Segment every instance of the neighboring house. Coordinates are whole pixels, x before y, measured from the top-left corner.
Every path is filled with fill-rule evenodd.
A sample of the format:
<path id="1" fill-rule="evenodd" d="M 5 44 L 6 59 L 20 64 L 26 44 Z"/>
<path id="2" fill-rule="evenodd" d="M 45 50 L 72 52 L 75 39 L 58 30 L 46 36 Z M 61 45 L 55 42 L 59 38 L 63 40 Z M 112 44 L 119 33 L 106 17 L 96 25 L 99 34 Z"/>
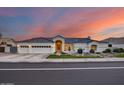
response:
<path id="1" fill-rule="evenodd" d="M 109 38 L 101 41 L 104 42 L 109 42 L 109 47 L 114 49 L 115 48 L 124 48 L 124 37 L 119 37 L 121 38 Z"/>
<path id="2" fill-rule="evenodd" d="M 108 43 L 106 42 L 93 40 L 92 41 L 90 37 L 86 38 L 68 38 L 58 35 L 57 36 L 50 38 L 42 38 L 44 37 L 37 38 L 27 39 L 29 40 L 18 41 L 17 44 L 18 53 L 47 53 L 62 52 L 68 52 L 66 53 L 73 52 L 77 52 L 78 49 L 81 49 L 85 51 L 85 50 L 90 51 L 92 49 L 96 52 L 101 52 L 107 48 L 108 48 Z"/>
<path id="3" fill-rule="evenodd" d="M 16 53 L 17 52 L 16 43 L 13 39 L 9 38 L 2 38 L 1 36 L 0 41 L 0 53 Z"/>

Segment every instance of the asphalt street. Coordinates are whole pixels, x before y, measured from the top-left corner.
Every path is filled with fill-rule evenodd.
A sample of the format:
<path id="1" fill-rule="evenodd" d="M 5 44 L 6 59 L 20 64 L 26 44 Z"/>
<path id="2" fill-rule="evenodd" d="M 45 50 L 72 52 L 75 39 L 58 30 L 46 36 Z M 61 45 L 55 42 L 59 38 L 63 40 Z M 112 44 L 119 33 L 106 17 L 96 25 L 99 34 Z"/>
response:
<path id="1" fill-rule="evenodd" d="M 20 85 L 123 85 L 124 83 L 124 62 L 93 62 L 83 63 L 79 62 L 61 63 L 53 63 L 55 62 L 49 63 L 26 63 L 9 63 L 1 62 L 0 65 L 0 84 L 2 85 L 6 85 L 8 84 L 13 85 L 11 84 Z"/>

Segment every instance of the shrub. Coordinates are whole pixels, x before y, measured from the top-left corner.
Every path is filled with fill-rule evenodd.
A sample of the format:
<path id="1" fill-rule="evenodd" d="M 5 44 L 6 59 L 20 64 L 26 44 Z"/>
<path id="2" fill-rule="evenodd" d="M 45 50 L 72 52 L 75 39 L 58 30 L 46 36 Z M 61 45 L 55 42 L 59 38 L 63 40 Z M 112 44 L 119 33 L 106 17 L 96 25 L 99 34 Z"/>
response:
<path id="1" fill-rule="evenodd" d="M 111 49 L 106 49 L 102 52 L 105 53 L 111 53 L 112 52 Z"/>
<path id="2" fill-rule="evenodd" d="M 83 52 L 83 50 L 82 49 L 78 49 L 77 53 L 78 52 L 80 54 L 84 53 Z"/>
<path id="3" fill-rule="evenodd" d="M 122 48 L 117 48 L 113 49 L 113 52 L 118 53 L 123 53 L 124 51 L 124 49 Z"/>
<path id="4" fill-rule="evenodd" d="M 92 49 L 91 48 L 90 53 L 94 53 L 96 52 Z"/>

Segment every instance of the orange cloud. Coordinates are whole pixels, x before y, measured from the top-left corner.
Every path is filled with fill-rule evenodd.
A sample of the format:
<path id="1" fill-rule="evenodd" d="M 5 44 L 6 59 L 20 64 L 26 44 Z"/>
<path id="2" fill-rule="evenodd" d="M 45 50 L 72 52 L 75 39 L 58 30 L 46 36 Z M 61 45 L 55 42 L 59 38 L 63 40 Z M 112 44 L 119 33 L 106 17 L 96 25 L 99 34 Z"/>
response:
<path id="1" fill-rule="evenodd" d="M 63 16 L 58 17 L 58 19 L 51 24 L 47 26 L 39 25 L 34 26 L 30 27 L 27 30 L 26 28 L 27 32 L 28 33 L 24 33 L 26 34 L 22 36 L 17 36 L 18 40 L 19 38 L 21 39 L 22 37 L 26 39 L 28 38 L 44 36 L 47 37 L 47 36 L 50 37 L 60 34 L 61 35 L 63 35 L 67 37 L 81 37 L 94 36 L 96 34 L 98 35 L 93 39 L 97 39 L 99 40 L 110 37 L 112 35 L 116 36 L 114 35 L 118 34 L 118 32 L 110 33 L 110 35 L 103 36 L 100 34 L 98 33 L 103 32 L 104 34 L 105 29 L 107 29 L 111 28 L 120 24 L 124 24 L 124 8 L 100 8 L 102 9 L 96 8 L 96 10 L 94 11 L 87 11 L 83 12 L 79 11 L 74 11 L 66 12 L 68 13 L 61 15 Z M 52 15 L 54 16 L 53 13 Z M 47 24 L 46 22 L 45 24 Z M 49 12 L 48 13 L 49 15 Z"/>

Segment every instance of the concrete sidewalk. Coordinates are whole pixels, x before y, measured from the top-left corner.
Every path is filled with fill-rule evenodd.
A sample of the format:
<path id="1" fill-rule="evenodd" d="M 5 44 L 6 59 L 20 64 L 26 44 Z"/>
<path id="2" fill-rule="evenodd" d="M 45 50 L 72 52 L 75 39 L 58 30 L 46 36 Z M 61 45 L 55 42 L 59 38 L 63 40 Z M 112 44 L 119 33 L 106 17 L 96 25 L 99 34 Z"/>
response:
<path id="1" fill-rule="evenodd" d="M 73 59 L 37 59 L 33 58 L 35 59 L 31 58 L 33 59 L 0 59 L 0 62 L 29 62 L 33 63 L 38 62 L 116 62 L 118 61 L 121 62 L 119 61 L 124 62 L 124 58 L 87 58 Z"/>
<path id="2" fill-rule="evenodd" d="M 109 61 L 114 62 L 120 61 L 124 62 L 124 58 L 80 58 L 66 59 L 46 59 L 49 54 L 0 54 L 0 62 L 111 62 Z"/>
<path id="3" fill-rule="evenodd" d="M 47 59 L 44 61 L 49 62 L 111 62 L 109 61 L 114 62 L 120 61 L 124 62 L 124 58 L 80 58 L 76 59 Z"/>

